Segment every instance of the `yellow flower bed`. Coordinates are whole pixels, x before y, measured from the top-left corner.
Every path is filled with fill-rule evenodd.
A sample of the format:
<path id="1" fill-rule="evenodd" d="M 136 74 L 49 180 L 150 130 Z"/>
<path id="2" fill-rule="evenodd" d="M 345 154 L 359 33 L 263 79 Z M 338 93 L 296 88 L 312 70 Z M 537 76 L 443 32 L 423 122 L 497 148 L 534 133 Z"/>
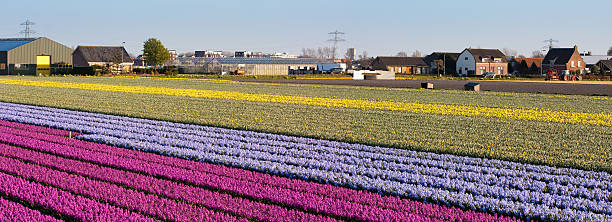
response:
<path id="1" fill-rule="evenodd" d="M 431 104 L 410 103 L 400 102 L 346 99 L 311 97 L 243 93 L 241 92 L 208 90 L 164 88 L 158 87 L 128 86 L 102 84 L 70 83 L 43 81 L 0 79 L 0 84 L 33 86 L 44 87 L 78 89 L 145 94 L 154 94 L 203 98 L 246 101 L 320 106 L 336 108 L 346 108 L 372 110 L 406 111 L 406 112 L 432 114 L 498 118 L 566 123 L 612 126 L 612 115 L 603 114 L 580 113 L 531 109 L 499 108 L 457 105 Z"/>

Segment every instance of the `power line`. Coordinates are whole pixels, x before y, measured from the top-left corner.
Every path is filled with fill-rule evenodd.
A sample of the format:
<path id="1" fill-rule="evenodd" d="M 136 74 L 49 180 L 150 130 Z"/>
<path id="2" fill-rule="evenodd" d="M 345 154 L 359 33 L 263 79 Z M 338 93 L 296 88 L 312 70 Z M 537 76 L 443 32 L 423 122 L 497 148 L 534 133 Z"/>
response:
<path id="1" fill-rule="evenodd" d="M 25 28 L 24 30 L 20 32 L 20 34 L 24 34 L 25 38 L 30 38 L 32 35 L 37 33 L 37 32 L 31 29 L 31 26 L 36 24 L 33 21 L 32 23 L 29 19 L 20 25 L 25 26 Z"/>
<path id="2" fill-rule="evenodd" d="M 552 39 L 548 39 L 543 41 L 545 43 L 549 43 L 544 47 L 547 48 L 549 49 L 554 47 L 554 43 L 558 43 L 560 41 L 556 40 L 555 40 L 551 38 Z"/>
<path id="3" fill-rule="evenodd" d="M 332 59 L 335 59 L 336 54 L 337 50 L 338 43 L 346 41 L 346 40 L 340 37 L 346 33 L 340 32 L 337 30 L 336 31 L 328 33 L 329 35 L 333 35 L 333 37 L 327 41 L 332 42 L 333 42 L 333 46 L 332 51 L 333 54 Z"/>

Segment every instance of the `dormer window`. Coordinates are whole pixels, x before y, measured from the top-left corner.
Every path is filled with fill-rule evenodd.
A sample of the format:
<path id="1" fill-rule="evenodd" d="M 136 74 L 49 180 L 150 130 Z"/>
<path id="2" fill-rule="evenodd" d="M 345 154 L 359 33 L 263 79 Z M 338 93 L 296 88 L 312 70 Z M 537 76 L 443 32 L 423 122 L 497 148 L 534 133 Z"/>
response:
<path id="1" fill-rule="evenodd" d="M 495 57 L 494 62 L 502 62 L 501 58 L 496 58 Z"/>

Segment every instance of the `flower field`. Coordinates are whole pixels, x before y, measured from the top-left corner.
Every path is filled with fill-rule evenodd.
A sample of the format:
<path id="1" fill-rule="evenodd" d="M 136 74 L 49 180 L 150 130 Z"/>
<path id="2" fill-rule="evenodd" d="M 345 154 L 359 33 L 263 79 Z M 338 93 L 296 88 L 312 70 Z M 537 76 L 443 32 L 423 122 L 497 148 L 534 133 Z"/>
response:
<path id="1" fill-rule="evenodd" d="M 119 78 L 43 78 L 0 78 L 0 125 L 0 218 L 8 220 L 39 221 L 465 221 L 608 221 L 612 219 L 612 120 L 611 101 L 606 97 L 536 95 L 486 92 L 481 94 L 448 91 L 436 92 L 413 90 L 241 83 L 210 80 Z"/>
<path id="2" fill-rule="evenodd" d="M 69 138 L 68 135 L 87 135 L 8 121 L 0 121 L 0 194 L 3 198 L 0 203 L 9 207 L 1 209 L 8 219 L 12 215 L 26 216 L 43 220 L 132 221 L 226 221 L 249 220 L 280 221 L 331 221 L 344 220 L 389 221 L 439 221 L 456 220 L 479 221 L 512 221 L 516 219 L 451 207 L 430 204 L 369 192 L 287 178 L 236 168 L 157 155 Z M 35 122 L 40 125 L 53 125 L 44 119 L 20 118 L 20 122 Z M 65 123 L 66 128 L 81 127 L 74 123 Z M 97 114 L 79 113 L 85 119 Z M 121 117 L 105 116 L 109 122 Z M 9 115 L 3 114 L 1 119 L 13 119 Z M 11 104 L 1 104 L 7 108 Z M 35 109 L 40 107 L 21 107 Z"/>

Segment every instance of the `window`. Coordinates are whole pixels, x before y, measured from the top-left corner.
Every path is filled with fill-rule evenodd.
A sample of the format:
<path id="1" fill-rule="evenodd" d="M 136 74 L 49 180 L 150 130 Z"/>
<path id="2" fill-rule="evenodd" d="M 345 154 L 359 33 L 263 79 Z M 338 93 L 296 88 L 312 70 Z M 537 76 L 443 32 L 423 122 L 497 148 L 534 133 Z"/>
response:
<path id="1" fill-rule="evenodd" d="M 577 66 L 575 66 L 575 61 L 571 61 L 571 66 L 572 68 Z"/>
<path id="2" fill-rule="evenodd" d="M 581 67 L 581 61 L 578 61 L 578 67 Z"/>
<path id="3" fill-rule="evenodd" d="M 6 64 L 4 63 L 0 63 L 0 70 L 5 70 L 6 68 Z"/>
<path id="4" fill-rule="evenodd" d="M 463 58 L 466 60 L 468 60 L 468 57 Z"/>

